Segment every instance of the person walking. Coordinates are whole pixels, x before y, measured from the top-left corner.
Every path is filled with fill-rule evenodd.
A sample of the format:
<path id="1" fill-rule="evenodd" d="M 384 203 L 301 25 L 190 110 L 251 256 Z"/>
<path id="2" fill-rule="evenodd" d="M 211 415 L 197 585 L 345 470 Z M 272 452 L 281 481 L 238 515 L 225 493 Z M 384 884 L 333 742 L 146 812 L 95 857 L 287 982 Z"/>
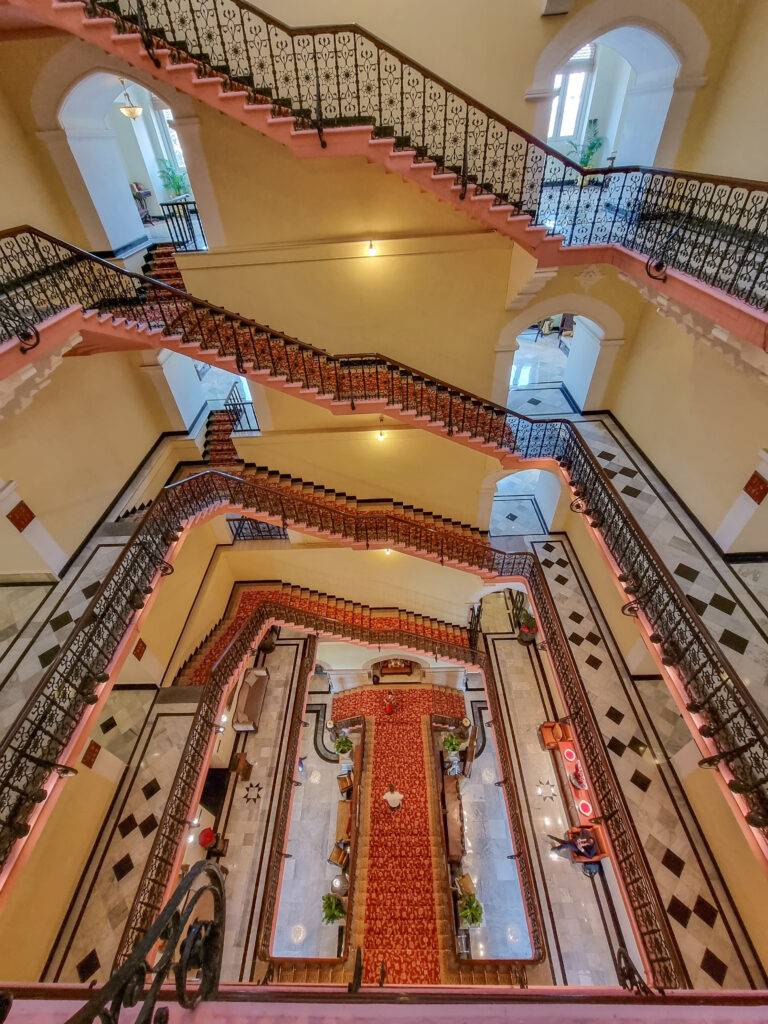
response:
<path id="1" fill-rule="evenodd" d="M 394 784 L 390 782 L 388 789 L 383 795 L 383 799 L 388 805 L 393 813 L 401 809 L 404 798 L 404 795 L 397 790 Z"/>

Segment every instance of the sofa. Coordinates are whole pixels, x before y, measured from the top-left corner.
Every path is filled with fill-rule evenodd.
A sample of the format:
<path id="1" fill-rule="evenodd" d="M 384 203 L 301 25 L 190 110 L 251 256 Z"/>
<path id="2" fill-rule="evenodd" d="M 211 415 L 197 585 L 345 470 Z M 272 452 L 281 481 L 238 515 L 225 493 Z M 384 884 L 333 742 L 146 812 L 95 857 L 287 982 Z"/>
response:
<path id="1" fill-rule="evenodd" d="M 252 732 L 257 731 L 266 693 L 269 677 L 268 670 L 260 668 L 251 668 L 245 672 L 236 700 L 232 721 L 233 729 L 238 732 Z"/>

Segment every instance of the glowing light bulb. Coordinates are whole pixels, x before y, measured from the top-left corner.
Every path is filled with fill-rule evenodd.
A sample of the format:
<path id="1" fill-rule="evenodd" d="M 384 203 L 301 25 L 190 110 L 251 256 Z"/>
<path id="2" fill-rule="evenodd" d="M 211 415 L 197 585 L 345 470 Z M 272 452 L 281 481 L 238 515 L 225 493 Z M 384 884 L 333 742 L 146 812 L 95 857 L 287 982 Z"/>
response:
<path id="1" fill-rule="evenodd" d="M 380 417 L 380 424 L 379 429 L 376 435 L 377 441 L 382 442 L 386 439 L 386 433 L 384 430 L 384 424 L 383 417 Z"/>
<path id="2" fill-rule="evenodd" d="M 384 549 L 384 554 L 388 556 L 391 555 L 393 549 L 387 548 Z"/>
<path id="3" fill-rule="evenodd" d="M 368 247 L 367 252 L 367 256 L 374 256 L 378 253 L 375 245 L 373 241 L 371 240 Z"/>
<path id="4" fill-rule="evenodd" d="M 226 714 L 222 714 L 221 717 L 221 721 L 222 723 L 226 723 L 228 721 L 228 717 Z"/>

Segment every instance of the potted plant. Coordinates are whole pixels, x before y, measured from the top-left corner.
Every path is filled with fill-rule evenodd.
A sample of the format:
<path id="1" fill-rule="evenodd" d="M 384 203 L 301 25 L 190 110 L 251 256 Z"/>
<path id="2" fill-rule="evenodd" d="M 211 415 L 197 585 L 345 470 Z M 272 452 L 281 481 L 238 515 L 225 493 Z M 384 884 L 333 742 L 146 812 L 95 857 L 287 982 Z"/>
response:
<path id="1" fill-rule="evenodd" d="M 158 173 L 164 187 L 171 197 L 174 198 L 189 193 L 190 187 L 188 178 L 185 172 L 181 170 L 167 158 L 161 158 L 158 162 Z"/>
<path id="2" fill-rule="evenodd" d="M 458 905 L 459 917 L 462 925 L 468 927 L 479 926 L 483 920 L 483 909 L 482 905 L 475 895 L 464 895 L 459 900 Z"/>
<path id="3" fill-rule="evenodd" d="M 341 897 L 331 893 L 325 893 L 322 898 L 322 919 L 324 924 L 332 924 L 346 917 L 346 909 Z"/>
<path id="4" fill-rule="evenodd" d="M 334 747 L 337 754 L 342 755 L 350 753 L 353 748 L 353 744 L 351 740 L 348 736 L 342 734 L 335 740 Z"/>
<path id="5" fill-rule="evenodd" d="M 446 753 L 458 753 L 461 747 L 462 741 L 460 736 L 453 732 L 446 734 L 443 740 L 443 747 Z"/>
<path id="6" fill-rule="evenodd" d="M 599 118 L 589 118 L 582 143 L 578 146 L 572 142 L 568 143 L 571 157 L 585 168 L 589 168 L 606 141 L 606 137 L 599 134 Z"/>
<path id="7" fill-rule="evenodd" d="M 522 609 L 519 614 L 519 628 L 518 639 L 521 644 L 530 644 L 535 642 L 538 626 L 536 621 L 533 615 L 525 609 Z"/>

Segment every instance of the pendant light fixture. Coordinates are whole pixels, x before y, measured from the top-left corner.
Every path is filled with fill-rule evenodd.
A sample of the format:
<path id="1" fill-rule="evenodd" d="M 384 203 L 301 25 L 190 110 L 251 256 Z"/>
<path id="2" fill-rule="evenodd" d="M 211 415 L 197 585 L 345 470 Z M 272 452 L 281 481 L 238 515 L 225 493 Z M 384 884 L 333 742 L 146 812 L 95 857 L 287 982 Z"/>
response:
<path id="1" fill-rule="evenodd" d="M 124 91 L 125 102 L 120 104 L 118 108 L 122 114 L 132 121 L 137 120 L 141 115 L 143 111 L 142 107 L 133 103 L 131 99 L 124 79 L 121 78 L 120 81 Z"/>

